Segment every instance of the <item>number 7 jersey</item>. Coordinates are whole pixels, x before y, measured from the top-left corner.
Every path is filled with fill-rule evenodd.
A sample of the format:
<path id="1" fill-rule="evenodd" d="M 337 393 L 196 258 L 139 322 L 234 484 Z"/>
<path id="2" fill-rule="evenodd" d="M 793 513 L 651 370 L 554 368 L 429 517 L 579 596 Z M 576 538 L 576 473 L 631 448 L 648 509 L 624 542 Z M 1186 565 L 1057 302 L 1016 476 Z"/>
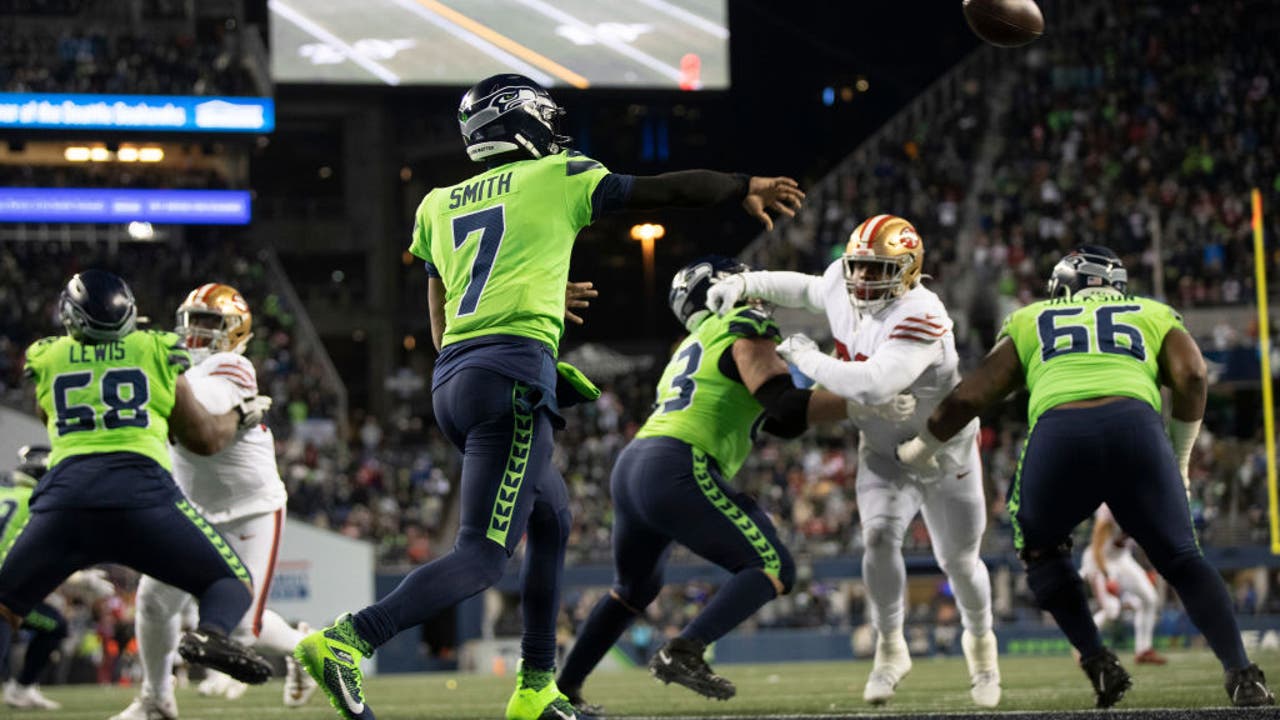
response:
<path id="1" fill-rule="evenodd" d="M 410 253 L 427 261 L 427 273 L 442 280 L 445 290 L 446 325 L 442 345 L 493 334 L 515 335 L 542 341 L 555 353 L 563 330 L 565 292 L 571 252 L 577 233 L 591 222 L 599 209 L 592 206 L 596 188 L 609 173 L 603 165 L 580 154 L 565 152 L 543 158 L 518 161 L 497 166 L 454 186 L 431 190 L 417 209 Z"/>
<path id="2" fill-rule="evenodd" d="M 1171 307 L 1154 300 L 1107 292 L 1072 300 L 1057 299 L 1040 301 L 1019 309 L 1007 318 L 998 338 L 1010 337 L 1021 360 L 1030 397 L 1028 419 L 1033 425 L 1040 414 L 1063 403 L 1105 396 L 1123 396 L 1143 400 L 1160 413 L 1162 404 L 1157 359 L 1165 337 L 1171 329 L 1185 330 L 1182 319 Z"/>
<path id="3" fill-rule="evenodd" d="M 136 331 L 117 341 L 92 345 L 81 344 L 68 336 L 49 337 L 36 342 L 27 349 L 25 373 L 35 383 L 37 404 L 45 411 L 51 448 L 50 469 L 70 456 L 127 451 L 148 457 L 167 470 L 171 469 L 167 438 L 169 416 L 174 406 L 177 377 L 190 366 L 190 356 L 177 335 L 168 332 Z"/>

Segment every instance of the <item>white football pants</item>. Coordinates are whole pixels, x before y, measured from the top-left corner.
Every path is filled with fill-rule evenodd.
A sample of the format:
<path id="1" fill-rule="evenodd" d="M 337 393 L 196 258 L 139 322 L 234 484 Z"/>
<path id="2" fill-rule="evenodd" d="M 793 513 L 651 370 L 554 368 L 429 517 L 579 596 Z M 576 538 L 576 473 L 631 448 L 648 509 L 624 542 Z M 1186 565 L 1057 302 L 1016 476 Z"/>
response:
<path id="1" fill-rule="evenodd" d="M 252 516 L 213 525 L 238 555 L 254 581 L 254 602 L 230 636 L 237 642 L 276 654 L 289 654 L 303 636 L 276 613 L 265 608 L 285 520 L 285 509 Z M 145 575 L 140 581 L 136 604 L 136 632 L 143 673 L 142 695 L 159 698 L 173 696 L 173 668 L 184 609 L 195 601 L 193 597 L 178 589 Z"/>
<path id="2" fill-rule="evenodd" d="M 1135 640 L 1135 653 L 1140 654 L 1152 648 L 1158 596 L 1155 588 L 1146 572 L 1129 551 L 1112 558 L 1106 558 L 1107 573 L 1105 577 L 1096 572 L 1096 566 L 1091 562 L 1085 562 L 1086 577 L 1093 588 L 1099 607 L 1094 616 L 1094 622 L 1099 628 L 1118 619 L 1124 606 L 1130 606 L 1134 612 Z M 1106 590 L 1106 579 L 1115 580 L 1119 587 L 1119 597 Z"/>
<path id="3" fill-rule="evenodd" d="M 987 521 L 980 457 L 976 442 L 960 469 L 950 468 L 938 481 L 924 484 L 913 479 L 897 462 L 861 448 L 855 486 L 865 548 L 861 567 L 871 605 L 871 619 L 882 640 L 901 636 L 903 631 L 906 579 L 902 547 L 908 525 L 918 512 L 922 512 L 937 562 L 950 581 L 964 629 L 979 637 L 992 629 L 991 586 L 988 571 L 978 552 Z"/>

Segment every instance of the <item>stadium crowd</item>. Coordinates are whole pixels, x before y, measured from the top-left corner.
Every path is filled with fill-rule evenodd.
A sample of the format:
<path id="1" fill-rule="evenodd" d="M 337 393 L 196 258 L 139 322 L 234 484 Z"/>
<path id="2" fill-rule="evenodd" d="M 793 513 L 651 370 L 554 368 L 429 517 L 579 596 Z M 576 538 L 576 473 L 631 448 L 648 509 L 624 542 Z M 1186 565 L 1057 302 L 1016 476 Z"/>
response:
<path id="1" fill-rule="evenodd" d="M 261 94 L 243 65 L 240 33 L 231 25 L 202 21 L 197 32 L 185 4 L 155 0 L 124 2 L 81 0 L 73 2 L 20 2 L 0 20 L 0 31 L 7 39 L 0 47 L 0 90 L 7 92 L 48 93 L 113 93 L 179 95 L 246 95 Z M 173 31 L 164 32 L 165 24 L 150 24 L 144 31 L 135 20 L 182 20 Z"/>

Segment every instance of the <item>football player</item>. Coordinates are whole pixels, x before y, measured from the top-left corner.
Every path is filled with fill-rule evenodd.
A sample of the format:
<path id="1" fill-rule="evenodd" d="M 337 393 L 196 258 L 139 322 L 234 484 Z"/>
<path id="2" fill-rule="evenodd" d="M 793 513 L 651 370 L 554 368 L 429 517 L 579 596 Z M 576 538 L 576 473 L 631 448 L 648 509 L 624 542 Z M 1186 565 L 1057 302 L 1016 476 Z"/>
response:
<path id="1" fill-rule="evenodd" d="M 898 458 L 912 466 L 929 467 L 936 452 L 975 418 L 982 409 L 1025 385 L 1030 392 L 1028 434 L 1008 501 L 1016 548 L 1026 567 L 1027 581 L 1039 607 L 1050 613 L 1080 655 L 1080 664 L 1093 686 L 1098 708 L 1116 704 L 1131 685 L 1131 677 L 1103 644 L 1070 553 L 1070 532 L 1104 502 L 1120 525 L 1139 543 L 1156 569 L 1177 592 L 1192 622 L 1201 631 L 1224 668 L 1226 690 L 1234 706 L 1255 706 L 1275 703 L 1261 670 L 1247 658 L 1223 578 L 1202 555 L 1191 521 L 1186 491 L 1190 453 L 1199 430 L 1207 398 L 1207 370 L 1199 349 L 1177 313 L 1163 303 L 1127 294 L 1127 273 L 1116 253 L 1102 246 L 1082 246 L 1059 260 L 1047 284 L 1048 299 L 1021 308 L 1007 317 L 996 345 L 979 366 L 937 406 L 919 435 L 898 447 Z M 1171 387 L 1172 418 L 1166 435 L 1161 413 L 1161 384 Z"/>
<path id="2" fill-rule="evenodd" d="M 996 707 L 1001 694 L 996 639 L 992 629 L 991 590 L 988 572 L 978 553 L 986 522 L 982 469 L 976 440 L 978 421 L 969 422 L 942 450 L 939 466 L 923 472 L 895 461 L 895 446 L 916 433 L 933 408 L 960 379 L 951 321 L 941 299 L 921 283 L 924 243 L 910 221 L 891 215 L 877 215 L 862 222 L 852 233 L 843 256 L 831 264 L 820 277 L 794 272 L 751 272 L 730 276 L 709 291 L 708 307 L 723 313 L 745 296 L 826 315 L 835 341 L 836 357 L 822 353 L 814 342 L 799 334 L 786 339 L 777 352 L 821 386 L 864 407 L 849 414 L 860 433 L 856 494 L 865 548 L 862 563 L 874 626 L 878 633 L 874 663 L 864 689 L 864 700 L 877 705 L 888 701 L 912 665 L 903 631 L 906 577 L 901 548 L 907 527 L 917 513 L 923 513 L 936 559 L 951 582 L 963 624 L 962 646 L 970 675 L 972 700 L 981 707 Z"/>
<path id="3" fill-rule="evenodd" d="M 508 720 L 565 719 L 577 716 L 554 682 L 556 627 L 564 550 L 570 527 L 566 488 L 551 461 L 553 428 L 559 423 L 558 376 L 564 378 L 565 396 L 592 399 L 600 392 L 573 369 L 559 375 L 556 357 L 564 327 L 566 283 L 576 233 L 608 211 L 676 206 L 700 207 L 735 201 L 770 227 L 769 209 L 791 216 L 804 195 L 790 178 L 763 178 L 695 170 L 642 178 L 610 172 L 598 162 L 568 149 L 569 139 L 556 131 L 561 109 L 544 89 L 526 77 L 508 74 L 489 77 L 468 90 L 459 107 L 459 122 L 469 158 L 488 168 L 458 185 L 431 190 L 418 207 L 410 252 L 427 262 L 429 308 L 434 344 L 441 351 L 434 368 L 432 391 L 436 419 L 449 441 L 463 451 L 460 530 L 453 551 L 415 570 L 386 598 L 303 640 L 297 654 L 345 719 L 374 717 L 363 698 L 359 661 L 396 634 L 495 584 L 522 535 L 529 538 L 523 573 L 523 660 L 506 713 Z"/>
<path id="4" fill-rule="evenodd" d="M 730 681 L 714 673 L 702 657 L 707 646 L 722 637 L 772 599 L 790 591 L 795 579 L 795 564 L 767 514 L 750 497 L 729 485 L 749 453 L 758 429 L 789 439 L 801 435 L 810 423 L 845 419 L 846 401 L 828 392 L 795 388 L 786 364 L 774 349 L 781 338 L 777 324 L 760 309 L 743 303 L 721 318 L 705 309 L 706 293 L 715 281 L 748 269 L 736 260 L 714 256 L 692 262 L 674 275 L 669 295 L 670 309 L 689 333 L 676 349 L 661 378 L 653 413 L 619 456 L 612 473 L 614 586 L 589 615 L 556 683 L 581 711 L 592 714 L 581 698 L 581 685 L 610 647 L 659 594 L 669 546 L 676 541 L 734 574 L 696 617 L 653 656 L 648 668 L 659 681 L 679 683 L 707 697 L 726 700 L 737 692 Z"/>
<path id="5" fill-rule="evenodd" d="M 259 425 L 242 430 L 221 452 L 205 457 L 176 444 L 171 449 L 175 481 L 194 507 L 223 535 L 256 581 L 254 603 L 231 634 L 237 642 L 286 658 L 284 705 L 294 707 L 304 704 L 317 686 L 291 655 L 303 635 L 266 606 L 285 518 L 286 490 L 277 471 L 273 433 L 266 425 Z M 258 393 L 255 367 L 243 354 L 252 335 L 252 314 L 242 295 L 230 285 L 209 283 L 192 290 L 177 310 L 175 332 L 186 346 L 194 364 L 184 375 L 196 399 L 211 413 L 222 413 Z M 136 627 L 143 677 L 139 697 L 111 720 L 173 720 L 178 717 L 172 670 L 183 610 L 193 598 L 177 588 L 145 575 L 138 587 Z M 239 697 L 245 691 L 245 684 L 218 673 L 201 683 L 200 694 Z"/>
<path id="6" fill-rule="evenodd" d="M 170 474 L 169 433 L 194 452 L 212 455 L 229 443 L 240 429 L 259 425 L 270 399 L 252 397 L 218 415 L 210 414 L 200 405 L 183 375 L 191 359 L 176 334 L 135 330 L 137 311 L 132 292 L 122 279 L 105 271 L 87 270 L 72 277 L 61 294 L 58 311 L 67 334 L 37 341 L 27 350 L 25 372 L 35 386 L 38 416 L 46 423 L 51 442 L 50 468 L 31 496 L 28 522 L 0 566 L 0 620 L 0 655 L 7 653 L 11 634 L 42 599 L 77 569 L 107 561 L 127 565 L 198 596 L 200 605 L 199 627 L 183 636 L 178 650 L 188 662 L 206 665 L 249 683 L 262 683 L 270 676 L 270 664 L 228 636 L 252 603 L 253 580 L 237 554 L 185 498 Z"/>
<path id="7" fill-rule="evenodd" d="M 1167 660 L 1155 651 L 1153 644 L 1154 629 L 1157 617 L 1157 591 L 1148 574 L 1133 556 L 1134 542 L 1116 523 L 1108 507 L 1104 502 L 1095 513 L 1090 545 L 1082 555 L 1081 574 L 1093 591 L 1098 607 L 1093 616 L 1095 624 L 1100 628 L 1120 618 L 1123 606 L 1132 607 L 1134 614 L 1135 642 L 1135 663 L 1141 664 L 1165 665 Z"/>

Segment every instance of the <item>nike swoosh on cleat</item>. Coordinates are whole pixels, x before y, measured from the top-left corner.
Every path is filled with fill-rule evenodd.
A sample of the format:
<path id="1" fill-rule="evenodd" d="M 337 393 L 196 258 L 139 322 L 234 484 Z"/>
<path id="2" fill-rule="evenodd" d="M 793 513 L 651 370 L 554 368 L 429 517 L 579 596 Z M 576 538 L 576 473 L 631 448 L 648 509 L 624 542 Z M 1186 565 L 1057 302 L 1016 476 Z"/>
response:
<path id="1" fill-rule="evenodd" d="M 352 656 L 344 650 L 337 648 L 330 648 L 331 651 L 336 658 L 350 665 L 354 665 L 354 660 Z"/>
<path id="2" fill-rule="evenodd" d="M 363 713 L 364 709 L 364 702 L 358 702 L 353 698 L 348 689 L 341 673 L 337 673 L 337 678 L 343 699 L 348 711 L 357 716 Z"/>
<path id="3" fill-rule="evenodd" d="M 195 632 L 190 633 L 192 637 L 201 642 L 208 642 L 208 637 L 202 634 L 200 634 Z"/>
<path id="4" fill-rule="evenodd" d="M 575 720 L 574 716 L 564 714 L 564 713 L 557 708 L 552 707 L 552 710 L 563 720 Z"/>
<path id="5" fill-rule="evenodd" d="M 670 665 L 672 661 L 668 654 L 664 651 L 660 651 L 658 657 L 659 660 L 665 665 Z"/>

